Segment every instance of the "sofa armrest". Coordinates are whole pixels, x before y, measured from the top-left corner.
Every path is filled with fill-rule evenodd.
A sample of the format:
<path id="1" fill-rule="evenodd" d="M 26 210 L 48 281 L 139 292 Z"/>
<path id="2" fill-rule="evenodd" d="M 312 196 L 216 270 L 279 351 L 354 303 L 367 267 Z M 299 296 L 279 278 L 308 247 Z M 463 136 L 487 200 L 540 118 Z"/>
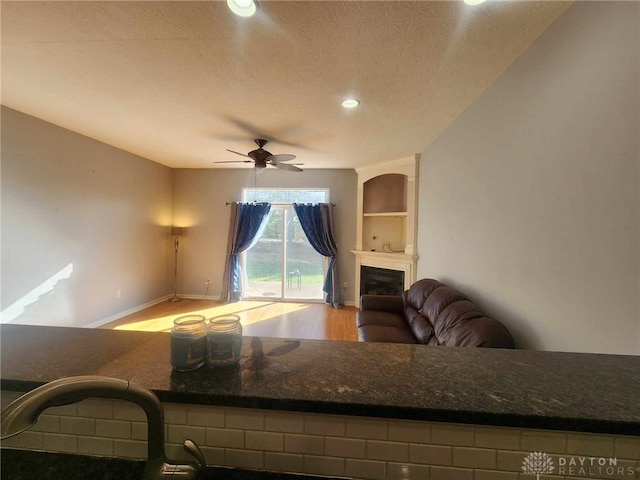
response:
<path id="1" fill-rule="evenodd" d="M 368 310 L 373 311 L 378 311 L 402 314 L 404 307 L 403 300 L 401 295 L 375 295 L 365 294 L 361 296 L 360 309 L 362 311 Z"/>

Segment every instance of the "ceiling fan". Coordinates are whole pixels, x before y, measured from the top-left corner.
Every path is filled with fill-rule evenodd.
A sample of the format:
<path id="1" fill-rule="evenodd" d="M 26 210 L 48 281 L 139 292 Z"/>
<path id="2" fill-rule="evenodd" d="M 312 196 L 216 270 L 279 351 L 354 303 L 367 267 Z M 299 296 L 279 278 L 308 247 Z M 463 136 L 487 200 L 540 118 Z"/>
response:
<path id="1" fill-rule="evenodd" d="M 302 172 L 303 170 L 295 165 L 303 165 L 301 164 L 292 164 L 284 163 L 295 159 L 297 156 L 290 154 L 279 154 L 275 155 L 267 151 L 263 148 L 269 141 L 265 139 L 254 139 L 259 148 L 251 151 L 247 154 L 242 153 L 227 149 L 230 152 L 247 158 L 250 160 L 224 161 L 218 161 L 212 163 L 254 163 L 256 169 L 265 169 L 269 164 L 278 168 L 291 171 Z"/>

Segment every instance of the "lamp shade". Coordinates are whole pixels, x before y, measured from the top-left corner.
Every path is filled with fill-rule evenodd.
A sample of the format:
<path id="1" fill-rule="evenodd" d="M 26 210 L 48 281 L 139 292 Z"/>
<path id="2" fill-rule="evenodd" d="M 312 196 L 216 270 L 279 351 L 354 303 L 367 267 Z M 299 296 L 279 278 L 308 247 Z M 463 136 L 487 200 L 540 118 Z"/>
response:
<path id="1" fill-rule="evenodd" d="M 174 236 L 182 236 L 183 234 L 183 228 L 181 227 L 171 227 L 171 235 Z"/>

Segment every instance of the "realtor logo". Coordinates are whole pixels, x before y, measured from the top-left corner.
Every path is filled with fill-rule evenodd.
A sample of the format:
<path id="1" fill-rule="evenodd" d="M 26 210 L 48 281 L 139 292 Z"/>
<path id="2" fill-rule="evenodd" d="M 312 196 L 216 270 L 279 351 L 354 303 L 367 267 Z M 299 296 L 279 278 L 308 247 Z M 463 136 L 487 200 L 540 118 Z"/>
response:
<path id="1" fill-rule="evenodd" d="M 539 480 L 541 474 L 551 474 L 554 469 L 553 460 L 547 453 L 541 452 L 530 452 L 524 459 L 522 469 L 525 474 L 536 474 L 536 480 Z"/>

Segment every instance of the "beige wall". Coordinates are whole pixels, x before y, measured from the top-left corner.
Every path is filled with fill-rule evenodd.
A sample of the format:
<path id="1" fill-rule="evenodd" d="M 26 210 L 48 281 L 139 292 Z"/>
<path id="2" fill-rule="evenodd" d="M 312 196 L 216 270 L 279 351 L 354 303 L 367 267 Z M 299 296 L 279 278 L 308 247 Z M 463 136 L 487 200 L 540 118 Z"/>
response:
<path id="1" fill-rule="evenodd" d="M 171 172 L 169 168 L 10 109 L 2 107 L 1 219 L 2 223 L 1 249 L 2 259 L 1 297 L 2 321 L 29 324 L 85 326 L 167 295 L 169 289 L 168 273 L 170 245 L 167 225 L 171 222 L 172 193 Z M 121 297 L 116 299 L 116 290 L 120 290 Z"/>
<path id="2" fill-rule="evenodd" d="M 218 298 L 221 292 L 221 285 L 224 268 L 230 212 L 226 202 L 242 201 L 242 189 L 256 186 L 266 188 L 329 188 L 331 202 L 336 204 L 335 213 L 337 241 L 339 250 L 340 281 L 348 284 L 347 290 L 343 290 L 345 301 L 354 302 L 355 259 L 349 251 L 355 247 L 357 178 L 355 171 L 350 169 L 327 169 L 307 170 L 301 173 L 297 173 L 268 169 L 256 177 L 251 169 L 175 169 L 174 174 L 174 223 L 187 228 L 182 241 L 179 261 L 180 269 L 178 291 L 188 295 L 203 295 L 205 291 L 205 280 L 212 276 L 212 286 L 208 295 Z"/>
<path id="3" fill-rule="evenodd" d="M 419 211 L 419 277 L 434 277 L 460 289 L 508 326 L 520 347 L 551 350 L 640 354 L 639 207 L 639 9 L 638 2 L 577 2 L 422 154 Z"/>
<path id="4" fill-rule="evenodd" d="M 174 224 L 187 227 L 179 249 L 179 294 L 202 296 L 205 292 L 204 280 L 210 276 L 214 282 L 207 296 L 216 298 L 220 296 L 230 211 L 224 202 L 241 199 L 242 188 L 255 185 L 252 169 L 215 170 L 211 169 L 174 170 L 13 110 L 2 107 L 2 242 L 2 322 L 49 325 L 96 326 L 165 297 L 172 291 L 173 253 L 168 226 Z M 346 302 L 353 302 L 354 260 L 350 252 L 355 246 L 356 173 L 352 170 L 314 170 L 301 173 L 266 171 L 258 177 L 258 187 L 322 187 L 331 189 L 331 200 L 335 203 L 341 277 L 349 286 L 344 292 Z"/>

